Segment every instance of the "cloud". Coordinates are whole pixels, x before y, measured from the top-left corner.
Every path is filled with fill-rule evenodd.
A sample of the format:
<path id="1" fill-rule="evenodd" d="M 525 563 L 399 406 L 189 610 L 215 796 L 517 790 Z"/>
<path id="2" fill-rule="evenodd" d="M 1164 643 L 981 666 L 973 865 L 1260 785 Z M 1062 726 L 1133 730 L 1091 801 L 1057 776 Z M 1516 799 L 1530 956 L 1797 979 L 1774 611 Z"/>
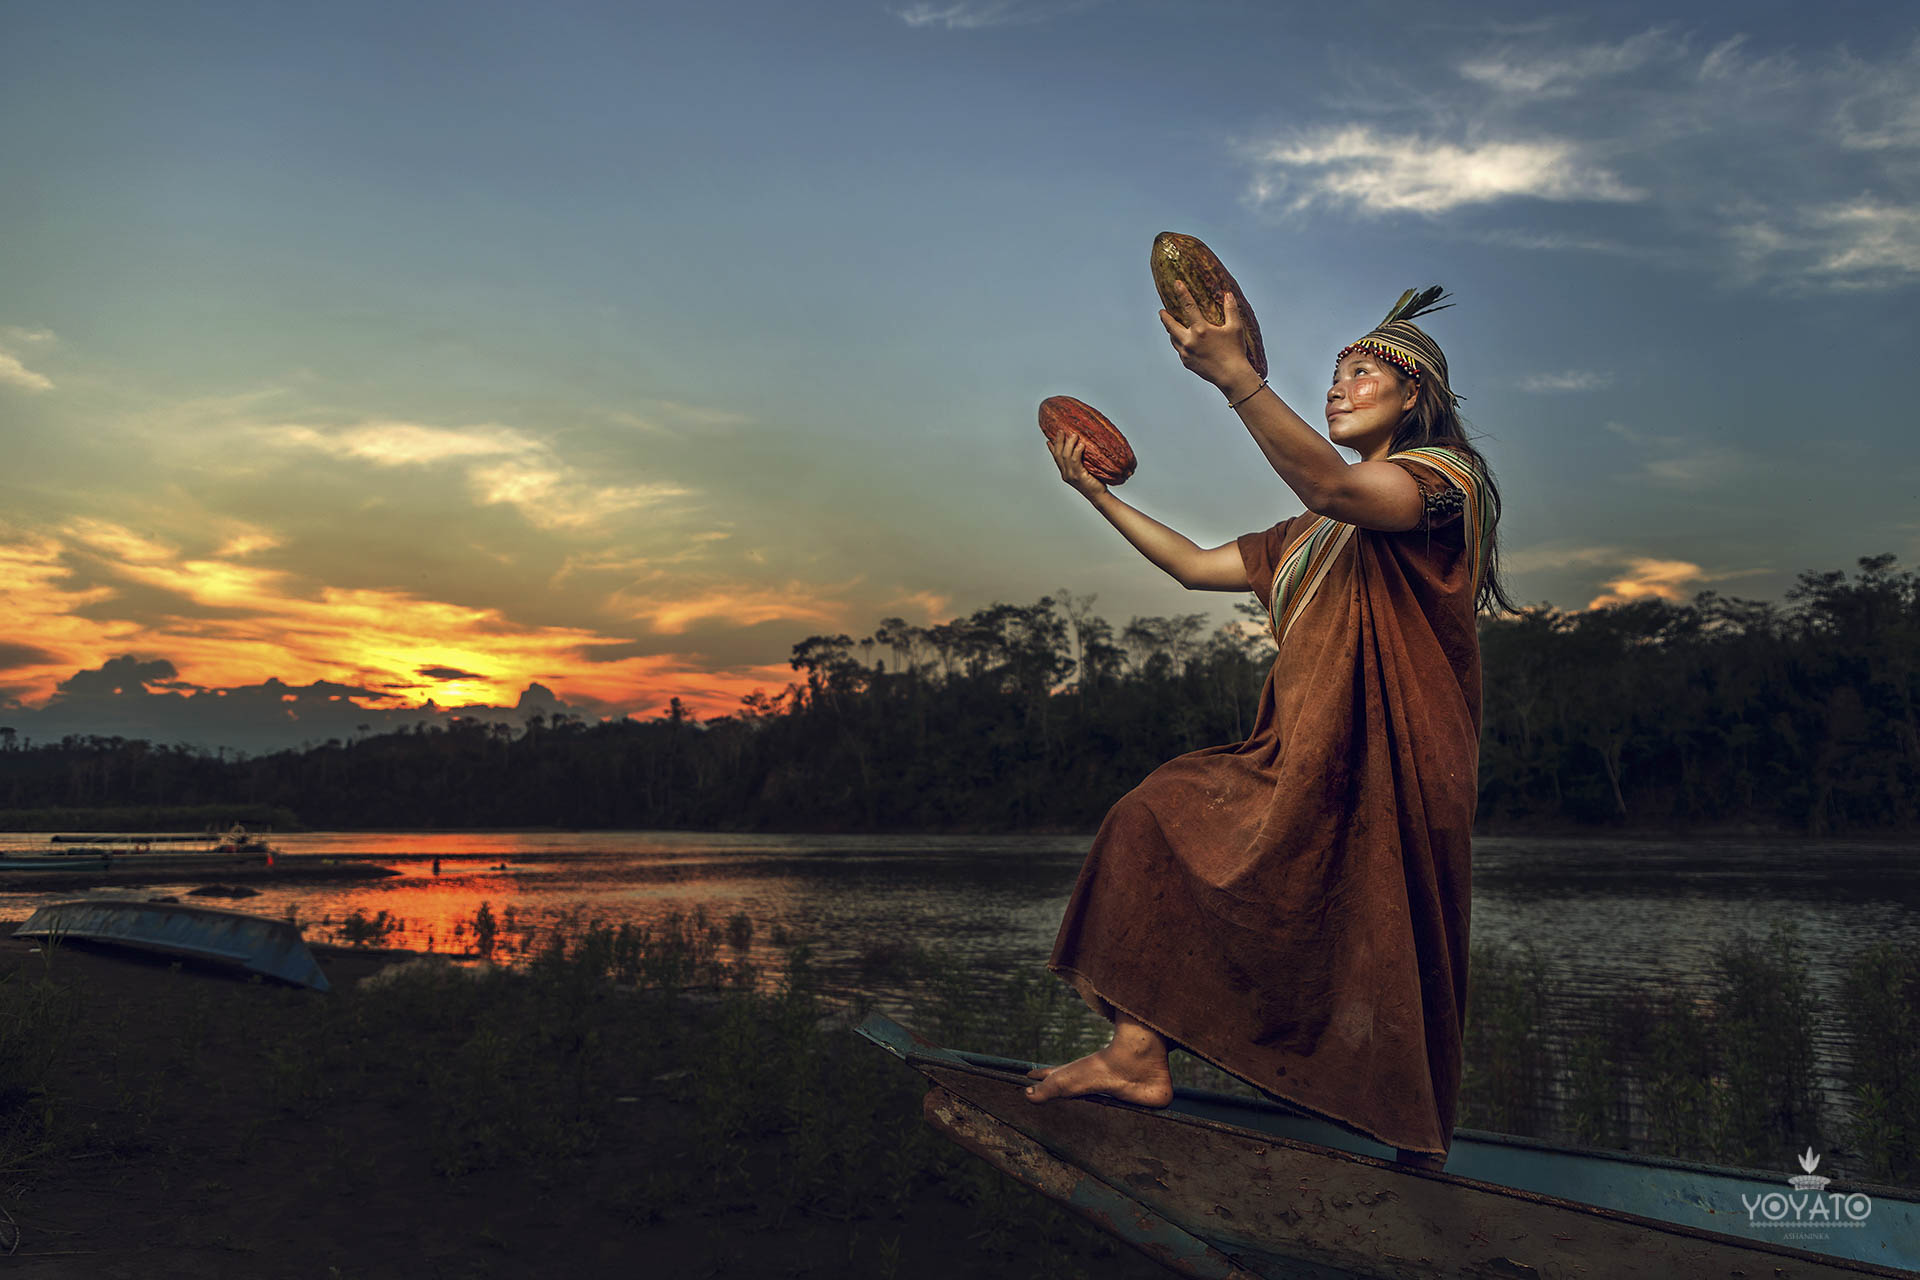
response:
<path id="1" fill-rule="evenodd" d="M 1532 572 L 1598 564 L 1607 565 L 1622 563 L 1629 553 L 1620 548 L 1610 546 L 1558 547 L 1537 545 L 1516 547 L 1501 553 L 1502 568 L 1514 572 Z"/>
<path id="2" fill-rule="evenodd" d="M 894 13 L 911 27 L 940 27 L 950 30 L 976 29 L 1015 25 L 1028 25 L 1096 7 L 1103 0 L 961 0 L 954 3 L 918 3 Z"/>
<path id="3" fill-rule="evenodd" d="M 676 696 L 702 716 L 730 713 L 752 688 L 785 684 L 785 666 L 715 660 L 696 652 L 659 652 L 624 629 L 526 623 L 504 612 L 398 589 L 338 587 L 221 553 L 252 551 L 268 533 L 223 538 L 220 553 L 196 554 L 165 538 L 98 519 L 80 519 L 53 533 L 28 533 L 0 524 L 0 578 L 8 592 L 8 637 L 0 652 L 12 726 L 41 737 L 50 732 L 107 732 L 235 746 L 280 745 L 339 734 L 339 725 L 435 706 L 426 696 L 454 682 L 475 707 L 500 709 L 536 683 L 557 691 L 570 705 L 604 715 L 652 713 Z M 780 621 L 844 630 L 845 596 L 861 579 L 820 585 L 794 580 L 774 588 L 724 580 L 684 589 L 661 574 L 644 597 L 630 587 L 617 618 L 651 621 L 658 635 L 680 634 L 709 619 L 737 627 Z M 86 720 L 74 699 L 137 696 L 145 710 Z M 269 690 L 245 716 L 206 708 L 243 689 Z M 309 703 L 346 701 L 317 720 Z M 198 711 L 169 711 L 190 691 Z M 50 715 L 23 721 L 20 706 Z"/>
<path id="4" fill-rule="evenodd" d="M 1909 283 L 1920 277 L 1920 211 L 1909 205 L 1896 205 L 1863 195 L 1851 201 L 1764 213 L 1749 220 L 1733 222 L 1729 232 L 1750 277 L 1781 276 L 1808 288 L 1877 289 Z"/>
<path id="5" fill-rule="evenodd" d="M 475 680 L 486 680 L 485 676 L 477 673 L 465 671 L 458 668 L 445 666 L 429 666 L 418 668 L 416 674 L 431 680 L 445 682 Z"/>
<path id="6" fill-rule="evenodd" d="M 1249 147 L 1256 174 L 1250 195 L 1260 205 L 1293 193 L 1285 206 L 1295 212 L 1318 204 L 1339 205 L 1370 216 L 1398 211 L 1437 215 L 1464 206 L 1521 198 L 1557 201 L 1635 201 L 1646 194 L 1624 184 L 1612 172 L 1586 159 L 1577 144 L 1561 138 L 1460 143 L 1381 132 L 1367 125 L 1345 125 Z"/>
<path id="7" fill-rule="evenodd" d="M 365 462 L 381 469 L 457 465 L 465 469 L 469 490 L 478 506 L 506 505 L 515 509 L 531 524 L 544 530 L 577 531 L 593 527 L 623 513 L 694 495 L 692 489 L 670 482 L 612 484 L 584 479 L 585 469 L 568 462 L 549 443 L 521 430 L 495 424 L 450 428 L 399 421 L 372 421 L 347 429 L 324 429 L 303 425 L 280 424 L 256 429 L 255 434 L 279 448 L 320 452 L 343 460 Z M 694 412 L 691 406 L 674 406 L 679 411 Z"/>
<path id="8" fill-rule="evenodd" d="M 576 529 L 601 522 L 612 516 L 635 509 L 652 506 L 669 499 L 689 496 L 693 491 L 674 484 L 596 485 L 572 479 L 566 469 L 548 464 L 515 461 L 473 468 L 468 477 L 478 500 L 484 504 L 507 504 L 516 508 L 530 523 L 545 529 Z"/>
<path id="9" fill-rule="evenodd" d="M 1750 457 L 1742 451 L 1718 445 L 1701 445 L 1683 436 L 1659 434 L 1637 430 L 1619 422 L 1607 422 L 1606 429 L 1628 441 L 1637 454 L 1659 453 L 1664 456 L 1644 457 L 1638 462 L 1639 473 L 1645 478 L 1668 487 L 1695 489 L 1710 487 L 1736 475 L 1751 465 Z"/>
<path id="10" fill-rule="evenodd" d="M 0 670 L 51 665 L 59 661 L 58 655 L 44 649 L 31 645 L 0 641 Z"/>
<path id="11" fill-rule="evenodd" d="M 178 674 L 172 663 L 164 659 L 142 661 L 131 655 L 123 655 L 106 662 L 98 669 L 81 671 L 58 683 L 56 692 L 66 698 L 79 698 L 115 696 L 131 692 L 146 692 L 149 686 L 175 680 Z"/>
<path id="12" fill-rule="evenodd" d="M 1532 375 L 1521 379 L 1519 385 L 1522 390 L 1535 393 L 1583 392 L 1601 389 L 1611 385 L 1614 380 L 1612 373 L 1581 370 L 1568 370 L 1564 372 Z"/>
<path id="13" fill-rule="evenodd" d="M 677 434 L 688 428 L 695 428 L 705 431 L 726 430 L 748 424 L 753 419 L 742 413 L 663 399 L 638 401 L 638 407 L 608 412 L 607 418 L 618 425 L 655 434 Z"/>
<path id="14" fill-rule="evenodd" d="M 1569 96 L 1589 81 L 1631 73 L 1654 61 L 1678 57 L 1685 47 L 1664 30 L 1656 28 L 1615 43 L 1601 43 L 1550 52 L 1509 48 L 1476 54 L 1458 66 L 1460 75 L 1508 94 Z"/>
<path id="15" fill-rule="evenodd" d="M 1920 210 L 1908 205 L 1894 205 L 1864 195 L 1852 202 L 1810 208 L 1805 215 L 1806 224 L 1816 233 L 1819 244 L 1809 270 L 1836 283 L 1864 287 L 1896 283 L 1920 275 Z"/>
<path id="16" fill-rule="evenodd" d="M 606 605 L 610 613 L 646 622 L 654 633 L 666 635 L 682 634 L 697 622 L 715 618 L 741 628 L 777 620 L 831 628 L 843 626 L 847 610 L 843 602 L 822 598 L 841 595 L 861 581 L 858 577 L 842 584 L 814 585 L 794 580 L 775 586 L 738 582 L 717 583 L 657 597 L 628 588 L 615 591 Z"/>
<path id="17" fill-rule="evenodd" d="M 1920 147 L 1920 94 L 1914 91 L 1920 80 L 1920 38 L 1901 60 L 1880 66 L 1842 54 L 1838 71 L 1850 87 L 1834 111 L 1837 133 L 1842 145 L 1852 150 L 1873 151 L 1913 150 Z"/>
<path id="18" fill-rule="evenodd" d="M 1536 251 L 1573 251 L 1601 253 L 1624 257 L 1646 259 L 1668 259 L 1683 256 L 1646 243 L 1633 243 L 1594 234 L 1532 231 L 1520 228 L 1498 228 L 1471 234 L 1470 238 L 1478 242 L 1496 246 Z"/>
<path id="19" fill-rule="evenodd" d="M 0 694 L 10 730 L 43 741 L 71 734 L 107 734 L 152 741 L 265 752 L 360 735 L 401 731 L 423 724 L 444 727 L 456 720 L 522 726 L 534 715 L 572 714 L 599 719 L 663 714 L 674 697 L 698 717 L 711 718 L 738 711 L 741 699 L 753 690 L 786 685 L 792 673 L 786 666 L 747 666 L 708 672 L 669 657 L 622 660 L 624 670 L 645 669 L 644 694 L 609 701 L 579 689 L 562 695 L 537 680 L 496 700 L 441 705 L 429 699 L 418 705 L 398 704 L 384 689 L 323 679 L 295 685 L 272 675 L 258 682 L 201 687 L 166 678 L 171 661 L 122 655 L 61 679 L 61 691 L 37 708 Z"/>
<path id="20" fill-rule="evenodd" d="M 44 392 L 54 389 L 54 384 L 49 378 L 28 368 L 15 356 L 0 349 L 0 382 L 35 392 Z"/>
<path id="21" fill-rule="evenodd" d="M 1812 51 L 1766 48 L 1745 35 L 1708 38 L 1662 26 L 1602 41 L 1568 41 L 1561 26 L 1484 45 L 1484 37 L 1459 34 L 1450 57 L 1457 75 L 1337 108 L 1341 117 L 1241 148 L 1251 202 L 1295 214 L 1320 208 L 1381 218 L 1418 214 L 1464 240 L 1546 252 L 1605 252 L 1721 276 L 1727 283 L 1795 291 L 1883 290 L 1910 286 L 1920 274 L 1920 41 L 1910 36 L 1860 55 L 1838 46 Z M 1508 210 L 1522 207 L 1528 220 L 1514 223 Z"/>
<path id="22" fill-rule="evenodd" d="M 49 348 L 57 341 L 53 332 L 43 328 L 33 329 L 17 326 L 0 327 L 0 384 L 7 384 L 37 393 L 53 390 L 55 385 L 50 378 L 27 367 L 17 352 L 25 348 Z"/>
<path id="23" fill-rule="evenodd" d="M 324 431 L 307 426 L 287 425 L 266 428 L 263 432 L 269 439 L 284 446 L 317 450 L 338 457 L 357 459 L 385 467 L 414 466 L 481 457 L 542 452 L 542 444 L 527 435 L 504 427 L 441 428 L 399 421 L 373 421 L 346 430 Z"/>
<path id="24" fill-rule="evenodd" d="M 1502 553 L 1503 566 L 1507 572 L 1534 572 L 1594 568 L 1613 571 L 1601 574 L 1602 591 L 1587 602 L 1587 610 L 1653 597 L 1676 603 L 1688 602 L 1706 584 L 1772 572 L 1765 568 L 1709 570 L 1692 561 L 1652 556 L 1608 544 L 1583 546 L 1529 546 Z"/>
<path id="25" fill-rule="evenodd" d="M 1605 583 L 1607 590 L 1590 601 L 1586 607 L 1592 609 L 1644 599 L 1657 598 L 1680 604 L 1692 597 L 1692 588 L 1713 578 L 1697 564 L 1687 561 L 1636 556 L 1629 561 L 1626 571 Z"/>
<path id="26" fill-rule="evenodd" d="M 282 539 L 272 534 L 258 530 L 247 530 L 233 535 L 214 553 L 219 558 L 234 558 L 247 556 L 260 551 L 273 549 L 282 545 Z"/>
<path id="27" fill-rule="evenodd" d="M 923 613 L 929 623 L 945 621 L 951 618 L 952 597 L 946 594 L 923 590 L 896 596 L 884 603 L 886 607 L 905 605 L 911 606 Z"/>

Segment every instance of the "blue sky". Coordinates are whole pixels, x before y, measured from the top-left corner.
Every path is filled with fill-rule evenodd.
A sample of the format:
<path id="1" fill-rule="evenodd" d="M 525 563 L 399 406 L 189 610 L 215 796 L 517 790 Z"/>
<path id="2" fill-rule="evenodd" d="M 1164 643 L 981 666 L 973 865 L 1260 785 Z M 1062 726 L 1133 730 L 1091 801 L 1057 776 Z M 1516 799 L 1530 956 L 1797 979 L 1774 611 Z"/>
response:
<path id="1" fill-rule="evenodd" d="M 1868 5 L 1609 6 L 1545 17 L 1519 6 L 1018 3 L 900 4 L 8 5 L 0 17 L 0 418 L 12 463 L 0 475 L 0 582 L 19 606 L 0 644 L 0 694 L 21 721 L 65 680 L 121 654 L 172 665 L 174 692 L 338 681 L 366 705 L 510 703 L 531 680 L 590 711 L 653 713 L 675 693 L 714 713 L 755 684 L 780 688 L 795 640 L 1074 590 L 1108 617 L 1229 609 L 1235 597 L 1182 592 L 1058 481 L 1033 420 L 1042 397 L 1072 393 L 1106 411 L 1141 456 L 1123 497 L 1209 546 L 1301 510 L 1212 390 L 1184 371 L 1166 344 L 1145 259 L 1157 231 L 1199 234 L 1228 262 L 1262 321 L 1277 389 L 1313 422 L 1333 353 L 1411 286 L 1444 282 L 1457 304 L 1431 322 L 1506 498 L 1501 547 L 1514 596 L 1571 610 L 1644 595 L 1779 598 L 1798 572 L 1920 551 L 1909 351 L 1920 266 L 1920 23 Z"/>

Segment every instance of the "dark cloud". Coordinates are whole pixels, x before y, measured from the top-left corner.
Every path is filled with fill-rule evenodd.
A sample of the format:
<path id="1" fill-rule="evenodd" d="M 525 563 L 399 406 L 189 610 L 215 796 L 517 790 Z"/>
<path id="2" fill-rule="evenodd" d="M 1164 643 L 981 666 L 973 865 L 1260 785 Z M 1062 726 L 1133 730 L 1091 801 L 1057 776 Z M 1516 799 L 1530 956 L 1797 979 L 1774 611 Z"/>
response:
<path id="1" fill-rule="evenodd" d="M 449 681 L 488 678 L 483 675 L 447 666 L 430 666 L 416 669 L 416 674 L 437 681 Z"/>
<path id="2" fill-rule="evenodd" d="M 0 670 L 9 670 L 26 667 L 45 665 L 59 661 L 59 656 L 31 645 L 0 641 Z"/>
<path id="3" fill-rule="evenodd" d="M 567 714 L 590 718 L 618 713 L 613 709 L 567 703 L 542 684 L 532 682 L 512 707 L 475 704 L 443 707 L 432 701 L 421 707 L 382 706 L 393 699 L 389 684 L 375 688 L 325 681 L 294 687 L 275 677 L 255 685 L 205 689 L 180 680 L 171 661 L 122 655 L 97 668 L 80 671 L 60 683 L 56 696 L 40 709 L 28 709 L 0 690 L 0 705 L 11 727 L 30 740 L 49 741 L 72 735 L 128 738 L 259 753 L 409 728 L 417 724 L 445 724 L 460 718 L 520 727 L 533 715 Z"/>
<path id="4" fill-rule="evenodd" d="M 131 655 L 123 655 L 105 663 L 99 668 L 80 671 L 58 684 L 56 700 L 67 699 L 146 695 L 148 684 L 176 680 L 178 672 L 170 661 L 159 659 L 144 662 Z"/>

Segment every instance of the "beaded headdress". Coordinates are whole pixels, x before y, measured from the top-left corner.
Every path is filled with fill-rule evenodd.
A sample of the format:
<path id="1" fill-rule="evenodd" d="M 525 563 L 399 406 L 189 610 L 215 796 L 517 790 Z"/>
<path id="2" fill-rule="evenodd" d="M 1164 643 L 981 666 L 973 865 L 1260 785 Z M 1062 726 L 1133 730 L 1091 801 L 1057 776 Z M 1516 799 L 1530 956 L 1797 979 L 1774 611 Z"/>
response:
<path id="1" fill-rule="evenodd" d="M 1407 290 L 1378 326 L 1336 354 L 1336 364 L 1358 348 L 1368 350 L 1399 369 L 1411 379 L 1428 382 L 1455 404 L 1461 399 L 1448 385 L 1447 363 L 1443 352 L 1430 336 L 1411 322 L 1413 318 L 1452 306 L 1442 300 L 1448 296 L 1439 285 L 1421 291 Z"/>

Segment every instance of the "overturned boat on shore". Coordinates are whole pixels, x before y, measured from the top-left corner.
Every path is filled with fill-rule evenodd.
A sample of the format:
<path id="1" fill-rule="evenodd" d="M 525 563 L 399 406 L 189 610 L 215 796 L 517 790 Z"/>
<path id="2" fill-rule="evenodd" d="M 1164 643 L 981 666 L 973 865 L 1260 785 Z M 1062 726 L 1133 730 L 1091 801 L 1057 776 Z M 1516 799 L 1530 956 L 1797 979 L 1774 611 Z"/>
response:
<path id="1" fill-rule="evenodd" d="M 40 907 L 12 936 L 57 941 L 78 940 L 229 966 L 326 992 L 331 987 L 296 925 L 287 921 L 231 910 L 178 903 L 107 899 L 67 902 Z"/>
<path id="2" fill-rule="evenodd" d="M 1396 1163 L 1395 1151 L 1273 1102 L 1178 1087 L 1171 1107 L 1146 1109 L 1097 1094 L 1036 1104 L 1025 1095 L 1031 1063 L 942 1047 L 877 1012 L 854 1030 L 928 1078 L 924 1117 L 954 1142 L 1185 1276 L 1208 1280 L 1385 1280 L 1475 1276 L 1572 1280 L 1608 1276 L 1799 1280 L 1913 1276 L 1920 1271 L 1920 1191 L 1832 1180 L 1806 1173 L 1787 1175 L 1556 1144 L 1458 1128 L 1443 1171 Z"/>

